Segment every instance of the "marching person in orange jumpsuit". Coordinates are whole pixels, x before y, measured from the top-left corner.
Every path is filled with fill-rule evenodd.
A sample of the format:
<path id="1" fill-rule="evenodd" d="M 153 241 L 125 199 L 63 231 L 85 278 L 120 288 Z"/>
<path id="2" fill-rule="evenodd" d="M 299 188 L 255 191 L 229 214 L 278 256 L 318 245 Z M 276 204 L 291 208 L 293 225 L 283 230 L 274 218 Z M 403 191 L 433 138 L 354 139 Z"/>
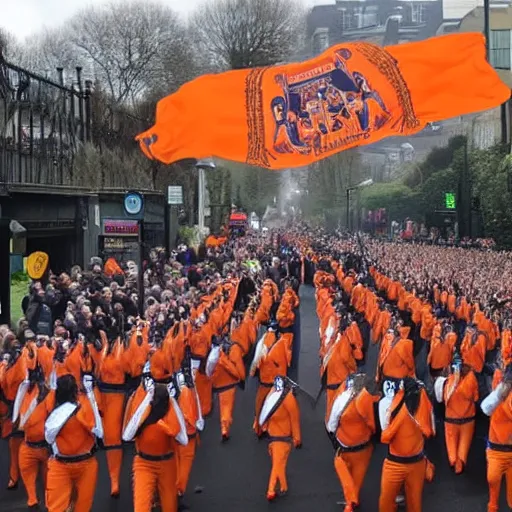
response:
<path id="1" fill-rule="evenodd" d="M 199 444 L 199 434 L 204 428 L 204 420 L 202 416 L 198 394 L 195 388 L 190 365 L 190 353 L 185 358 L 181 371 L 176 374 L 176 381 L 179 391 L 178 404 L 183 414 L 185 420 L 188 438 L 188 442 L 186 445 L 176 444 L 178 469 L 177 488 L 180 507 L 185 508 L 184 497 L 186 490 L 196 451 Z"/>
<path id="2" fill-rule="evenodd" d="M 13 333 L 8 333 L 4 338 L 4 351 L 2 355 L 2 361 L 0 364 L 0 404 L 1 424 L 1 435 L 2 439 L 8 439 L 10 460 L 8 490 L 14 490 L 18 487 L 19 475 L 19 451 L 23 438 L 23 433 L 14 428 L 12 420 L 12 415 L 14 403 L 19 387 L 26 377 L 28 365 L 28 353 L 21 346 Z M 35 354 L 32 354 L 32 360 L 35 360 Z"/>
<path id="3" fill-rule="evenodd" d="M 73 491 L 76 490 L 76 501 L 74 505 L 74 512 L 90 512 L 94 498 L 98 468 L 98 463 L 95 455 L 96 449 L 96 438 L 103 438 L 103 429 L 100 418 L 93 401 L 93 392 L 92 377 L 84 376 L 84 387 L 86 394 L 79 394 L 78 385 L 73 375 L 68 374 L 58 378 L 55 393 L 55 407 L 48 417 L 45 424 L 45 440 L 51 446 L 53 454 L 48 463 L 48 469 L 46 493 L 46 505 L 49 512 L 65 512 L 69 507 Z"/>
<path id="4" fill-rule="evenodd" d="M 340 329 L 334 340 L 328 348 L 321 365 L 321 378 L 327 394 L 326 419 L 329 417 L 332 404 L 338 389 L 345 381 L 349 375 L 356 372 L 357 367 L 347 330 L 348 327 L 346 318 L 341 320 Z"/>
<path id="5" fill-rule="evenodd" d="M 117 499 L 120 494 L 120 475 L 123 457 L 123 450 L 121 437 L 125 398 L 127 390 L 125 378 L 128 369 L 123 354 L 125 348 L 121 340 L 116 334 L 112 333 L 109 339 L 103 334 L 103 347 L 97 375 L 98 379 L 99 399 L 100 408 L 102 412 L 104 431 L 103 447 L 106 452 L 106 456 L 111 486 L 111 497 Z"/>
<path id="6" fill-rule="evenodd" d="M 379 412 L 382 431 L 381 442 L 389 445 L 388 453 L 382 468 L 381 490 L 379 502 L 379 512 L 395 512 L 397 508 L 396 499 L 404 485 L 407 512 L 422 512 L 422 495 L 425 479 L 430 480 L 433 476 L 432 465 L 426 458 L 424 450 L 424 439 L 435 435 L 435 426 L 432 406 L 422 383 L 412 378 L 408 377 L 401 382 L 398 392 L 393 397 L 387 396 L 379 402 Z"/>
<path id="7" fill-rule="evenodd" d="M 27 494 L 27 503 L 29 510 L 40 510 L 39 501 L 37 494 L 36 484 L 39 471 L 46 487 L 47 465 L 50 453 L 45 438 L 45 422 L 54 407 L 54 396 L 46 385 L 41 367 L 39 365 L 29 370 L 28 378 L 20 385 L 14 406 L 13 421 L 25 435 L 19 453 L 20 472 Z"/>
<path id="8" fill-rule="evenodd" d="M 253 426 L 254 431 L 258 437 L 262 434 L 258 421 L 263 404 L 268 394 L 273 387 L 275 378 L 279 375 L 286 375 L 289 366 L 291 361 L 291 352 L 287 346 L 281 338 L 277 336 L 277 331 L 278 327 L 277 322 L 272 322 L 264 336 L 258 341 L 250 371 L 251 376 L 258 374 L 259 385 L 256 396 L 255 405 L 255 418 Z"/>
<path id="9" fill-rule="evenodd" d="M 245 366 L 243 360 L 243 349 L 236 343 L 231 343 L 225 336 L 221 339 L 214 337 L 212 347 L 206 365 L 206 375 L 211 378 L 213 386 L 213 391 L 217 394 L 218 398 L 220 413 L 221 434 L 223 442 L 229 440 L 231 426 L 233 422 L 233 412 L 237 386 L 245 384 Z"/>
<path id="10" fill-rule="evenodd" d="M 487 349 L 487 340 L 486 335 L 484 332 L 476 330 L 474 324 L 469 324 L 466 329 L 465 335 L 461 344 L 460 351 L 463 362 L 472 368 L 477 373 L 481 373 L 484 367 Z"/>
<path id="11" fill-rule="evenodd" d="M 498 512 L 501 486 L 502 481 L 505 476 L 507 490 L 506 494 L 508 507 L 512 508 L 512 389 L 512 363 L 509 363 L 505 370 L 494 382 L 495 388 L 482 402 L 481 407 L 483 411 L 490 419 L 488 441 L 486 453 L 487 461 L 487 478 L 489 490 L 488 512 Z"/>
<path id="12" fill-rule="evenodd" d="M 185 446 L 188 442 L 185 420 L 175 398 L 176 390 L 173 383 L 167 386 L 163 384 L 155 384 L 149 373 L 149 367 L 145 368 L 142 383 L 130 399 L 126 408 L 122 439 L 127 442 L 135 440 L 136 453 L 132 465 L 133 476 L 134 512 L 151 512 L 154 494 L 158 492 L 162 510 L 166 512 L 176 512 L 178 507 L 177 476 L 176 441 Z"/>
<path id="13" fill-rule="evenodd" d="M 344 512 L 353 512 L 360 503 L 359 498 L 360 492 L 373 452 L 372 436 L 377 432 L 373 404 L 378 402 L 380 395 L 377 388 L 377 384 L 364 374 L 355 374 L 350 376 L 339 389 L 333 403 L 326 427 L 336 452 L 334 460 L 334 466 L 342 487 L 344 496 Z"/>
<path id="14" fill-rule="evenodd" d="M 456 474 L 462 473 L 465 468 L 470 447 L 473 439 L 475 427 L 476 407 L 475 405 L 479 398 L 478 382 L 474 373 L 467 365 L 462 365 L 460 358 L 456 357 L 453 362 L 451 375 L 447 377 L 438 377 L 435 382 L 434 387 L 437 401 L 445 404 L 445 439 L 449 462 Z"/>
<path id="15" fill-rule="evenodd" d="M 200 400 L 202 412 L 205 418 L 211 413 L 212 405 L 212 386 L 211 379 L 205 374 L 206 361 L 210 348 L 212 335 L 209 327 L 205 322 L 206 320 L 202 314 L 195 322 L 190 333 L 189 343 L 191 351 L 192 365 L 192 371 L 197 392 Z"/>
<path id="16" fill-rule="evenodd" d="M 286 474 L 287 463 L 292 447 L 298 449 L 302 447 L 299 407 L 295 395 L 295 386 L 286 376 L 276 376 L 272 389 L 266 398 L 259 417 L 259 427 L 267 434 L 269 443 L 269 452 L 272 462 L 272 467 L 267 490 L 267 500 L 272 501 L 279 495 L 285 495 L 288 491 L 288 486 Z"/>

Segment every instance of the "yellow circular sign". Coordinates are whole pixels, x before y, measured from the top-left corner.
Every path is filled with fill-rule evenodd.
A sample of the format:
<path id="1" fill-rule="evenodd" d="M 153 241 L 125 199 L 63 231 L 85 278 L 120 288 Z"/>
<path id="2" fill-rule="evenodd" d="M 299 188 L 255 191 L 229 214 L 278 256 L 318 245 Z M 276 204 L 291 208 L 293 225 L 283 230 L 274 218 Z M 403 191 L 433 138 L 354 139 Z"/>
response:
<path id="1" fill-rule="evenodd" d="M 47 270 L 49 263 L 49 258 L 48 254 L 40 251 L 36 251 L 28 256 L 27 261 L 27 272 L 30 278 L 34 280 L 38 280 L 42 278 Z"/>

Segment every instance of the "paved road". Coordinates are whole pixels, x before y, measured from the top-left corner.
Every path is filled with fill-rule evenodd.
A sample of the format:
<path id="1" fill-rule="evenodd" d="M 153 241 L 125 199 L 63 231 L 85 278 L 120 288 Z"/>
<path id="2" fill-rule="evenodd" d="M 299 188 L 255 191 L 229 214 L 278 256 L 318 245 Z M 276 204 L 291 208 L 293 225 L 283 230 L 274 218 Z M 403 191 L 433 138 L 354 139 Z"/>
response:
<path id="1" fill-rule="evenodd" d="M 337 503 L 341 498 L 340 486 L 333 468 L 333 450 L 323 428 L 324 403 L 314 411 L 307 399 L 300 397 L 303 434 L 303 450 L 293 452 L 289 462 L 289 495 L 278 502 L 269 504 L 264 500 L 270 464 L 265 441 L 256 441 L 251 430 L 255 389 L 254 383 L 249 383 L 245 392 L 240 392 L 236 403 L 234 428 L 229 443 L 221 444 L 217 409 L 212 416 L 203 435 L 191 478 L 188 502 L 192 510 L 198 512 L 261 512 L 268 509 L 284 512 L 340 511 Z M 446 460 L 442 430 L 427 449 L 437 469 L 435 482 L 426 486 L 424 496 L 424 511 L 447 510 L 451 512 L 486 512 L 487 490 L 485 475 L 484 437 L 487 427 L 483 419 L 478 425 L 476 438 L 470 454 L 467 472 L 457 478 L 450 470 Z M 302 347 L 299 374 L 300 385 L 309 393 L 315 395 L 319 388 L 317 351 L 318 347 L 318 324 L 315 314 L 313 290 L 305 287 L 301 294 Z M 109 482 L 103 455 L 100 453 L 100 471 L 94 512 L 116 511 L 128 512 L 133 510 L 130 485 L 130 449 L 126 450 L 127 459 L 123 469 L 121 500 L 113 503 L 109 498 Z M 378 446 L 363 488 L 361 512 L 377 512 L 380 484 L 380 470 L 385 452 L 384 446 Z M 0 449 L 0 511 L 9 512 L 26 510 L 24 491 L 6 492 L 4 486 L 7 481 L 7 461 L 6 446 L 4 443 Z M 503 491 L 500 511 L 507 511 Z M 202 493 L 193 493 L 196 486 L 202 487 Z M 374 353 L 369 358 L 374 361 Z"/>

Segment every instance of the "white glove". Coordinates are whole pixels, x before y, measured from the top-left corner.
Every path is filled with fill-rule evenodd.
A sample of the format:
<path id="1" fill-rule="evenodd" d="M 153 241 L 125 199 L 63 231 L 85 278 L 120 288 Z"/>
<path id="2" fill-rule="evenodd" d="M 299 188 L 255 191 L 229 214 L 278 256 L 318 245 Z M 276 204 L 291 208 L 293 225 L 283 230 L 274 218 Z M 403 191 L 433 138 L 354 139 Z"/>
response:
<path id="1" fill-rule="evenodd" d="M 147 361 L 144 366 L 142 372 L 143 374 L 147 374 L 150 373 L 150 363 L 151 362 Z"/>
<path id="2" fill-rule="evenodd" d="M 171 382 L 167 384 L 167 388 L 169 395 L 171 398 L 175 398 L 176 396 L 176 390 L 173 382 Z"/>
<path id="3" fill-rule="evenodd" d="M 144 380 L 144 387 L 147 393 L 154 393 L 155 384 L 153 378 L 149 377 L 145 377 Z"/>
<path id="4" fill-rule="evenodd" d="M 95 427 L 92 430 L 92 432 L 97 438 L 102 439 L 104 434 L 102 429 Z"/>
<path id="5" fill-rule="evenodd" d="M 92 393 L 93 389 L 93 377 L 89 375 L 85 375 L 83 378 L 83 383 L 86 393 Z"/>
<path id="6" fill-rule="evenodd" d="M 184 375 L 181 371 L 176 373 L 176 380 L 180 389 L 185 386 L 185 379 Z"/>

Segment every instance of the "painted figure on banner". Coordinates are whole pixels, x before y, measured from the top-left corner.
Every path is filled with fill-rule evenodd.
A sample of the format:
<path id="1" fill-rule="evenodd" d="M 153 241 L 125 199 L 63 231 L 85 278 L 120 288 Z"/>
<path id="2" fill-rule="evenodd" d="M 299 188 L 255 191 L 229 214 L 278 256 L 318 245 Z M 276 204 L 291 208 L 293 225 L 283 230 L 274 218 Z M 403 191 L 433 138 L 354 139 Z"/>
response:
<path id="1" fill-rule="evenodd" d="M 274 97 L 270 103 L 275 122 L 275 131 L 273 148 L 277 153 L 320 154 L 327 151 L 340 142 L 369 137 L 371 132 L 380 129 L 390 121 L 391 116 L 380 96 L 361 72 L 350 70 L 348 64 L 352 55 L 349 49 L 340 49 L 335 54 L 334 62 L 324 64 L 308 71 L 292 75 L 279 74 L 275 78 L 276 83 L 281 87 L 283 95 Z"/>

